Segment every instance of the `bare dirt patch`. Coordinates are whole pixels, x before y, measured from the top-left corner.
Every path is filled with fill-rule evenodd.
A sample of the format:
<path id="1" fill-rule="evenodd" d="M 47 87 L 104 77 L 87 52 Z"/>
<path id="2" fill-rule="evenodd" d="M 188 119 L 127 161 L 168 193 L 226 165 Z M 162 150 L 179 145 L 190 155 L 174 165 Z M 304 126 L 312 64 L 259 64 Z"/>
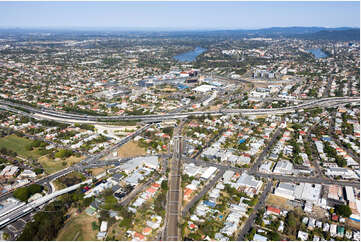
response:
<path id="1" fill-rule="evenodd" d="M 109 167 L 102 167 L 100 168 L 94 168 L 89 170 L 93 176 L 96 176 L 106 171 Z"/>
<path id="2" fill-rule="evenodd" d="M 291 210 L 294 208 L 288 203 L 288 199 L 279 196 L 273 195 L 275 194 L 271 194 L 267 197 L 266 202 L 266 204 L 271 206 L 276 207 L 282 209 Z"/>
<path id="3" fill-rule="evenodd" d="M 130 141 L 119 148 L 117 152 L 119 158 L 124 158 L 139 156 L 144 155 L 146 154 L 146 150 L 138 145 L 137 142 L 133 141 Z"/>

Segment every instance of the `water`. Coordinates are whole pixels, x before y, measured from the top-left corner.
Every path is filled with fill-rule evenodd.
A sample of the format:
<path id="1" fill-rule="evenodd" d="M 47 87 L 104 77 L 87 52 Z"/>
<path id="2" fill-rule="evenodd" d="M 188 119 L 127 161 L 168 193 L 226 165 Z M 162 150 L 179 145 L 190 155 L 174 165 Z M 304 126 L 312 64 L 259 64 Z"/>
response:
<path id="1" fill-rule="evenodd" d="M 312 53 L 315 57 L 316 58 L 325 58 L 329 56 L 319 48 L 316 49 L 311 49 L 307 50 L 307 52 Z"/>
<path id="2" fill-rule="evenodd" d="M 183 53 L 173 57 L 175 59 L 178 61 L 183 62 L 190 62 L 195 61 L 196 57 L 205 52 L 207 50 L 205 49 L 200 47 L 196 47 L 194 50 L 187 52 Z"/>

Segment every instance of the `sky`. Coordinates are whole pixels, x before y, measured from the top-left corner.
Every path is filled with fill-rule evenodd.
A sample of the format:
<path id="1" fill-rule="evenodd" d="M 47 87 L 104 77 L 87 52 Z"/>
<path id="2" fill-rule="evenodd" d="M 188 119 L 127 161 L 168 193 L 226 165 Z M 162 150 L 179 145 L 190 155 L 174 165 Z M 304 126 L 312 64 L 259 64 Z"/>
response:
<path id="1" fill-rule="evenodd" d="M 0 28 L 7 28 L 19 27 L 24 28 L 34 28 L 38 27 L 49 28 L 79 28 L 83 27 L 106 28 L 143 29 L 167 29 L 171 30 L 184 29 L 194 30 L 199 29 L 253 29 L 271 27 L 304 26 L 337 27 L 360 27 L 360 2 L 0 2 Z"/>

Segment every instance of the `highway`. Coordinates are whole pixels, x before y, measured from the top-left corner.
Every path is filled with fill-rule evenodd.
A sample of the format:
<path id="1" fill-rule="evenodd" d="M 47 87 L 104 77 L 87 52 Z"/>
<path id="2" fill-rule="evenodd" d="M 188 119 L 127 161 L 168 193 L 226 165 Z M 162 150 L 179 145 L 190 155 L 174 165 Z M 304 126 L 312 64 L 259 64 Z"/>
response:
<path id="1" fill-rule="evenodd" d="M 86 158 L 80 162 L 75 164 L 74 165 L 59 171 L 47 176 L 34 181 L 23 186 L 27 186 L 34 183 L 42 185 L 49 183 L 49 182 L 58 178 L 74 171 L 83 171 L 86 169 L 104 166 L 113 164 L 110 162 L 97 162 L 100 158 L 110 153 L 121 146 L 128 142 L 135 137 L 150 127 L 153 124 L 148 124 L 143 127 L 119 141 L 117 144 L 102 152 L 92 156 Z M 0 200 L 6 199 L 12 196 L 12 190 L 8 192 L 0 195 Z"/>
<path id="2" fill-rule="evenodd" d="M 52 180 L 56 179 L 74 171 L 74 169 L 73 167 L 69 167 L 64 169 L 47 176 L 34 181 L 34 182 L 26 184 L 26 185 L 23 186 L 27 186 L 31 184 L 38 184 L 43 185 L 50 182 Z M 0 196 L 0 200 L 4 200 L 10 197 L 12 197 L 12 192 L 13 192 L 12 190 L 8 192 L 3 194 Z"/>
<path id="3" fill-rule="evenodd" d="M 32 202 L 25 204 L 6 214 L 0 217 L 0 228 L 2 228 L 7 225 L 28 214 L 40 206 L 57 197 L 66 193 L 73 191 L 77 189 L 82 185 L 91 183 L 93 181 L 90 179 L 83 182 L 69 187 L 52 193 Z"/>
<path id="4" fill-rule="evenodd" d="M 275 114 L 280 114 L 294 112 L 300 109 L 319 107 L 335 106 L 353 102 L 359 103 L 359 97 L 338 97 L 334 98 L 324 98 L 317 100 L 310 100 L 301 104 L 283 108 L 267 109 L 227 109 L 215 111 L 190 112 L 174 113 L 155 115 L 106 116 L 96 116 L 66 113 L 45 109 L 39 109 L 19 104 L 15 104 L 7 101 L 0 100 L 0 108 L 27 116 L 33 117 L 37 115 L 47 119 L 64 120 L 70 123 L 82 121 L 91 122 L 106 122 L 120 120 L 140 120 L 151 123 L 146 125 L 132 134 L 124 138 L 114 146 L 98 154 L 89 157 L 71 167 L 66 168 L 60 171 L 35 181 L 34 183 L 41 184 L 48 183 L 75 170 L 82 171 L 89 168 L 105 166 L 126 161 L 126 159 L 122 160 L 111 160 L 98 162 L 99 159 L 110 153 L 138 135 L 148 128 L 155 122 L 170 119 L 182 119 L 190 116 L 211 115 L 240 114 L 244 115 Z M 182 138 L 180 133 L 183 122 L 181 122 L 175 134 L 173 156 L 169 164 L 170 171 L 168 181 L 169 190 L 168 194 L 166 214 L 165 237 L 166 240 L 180 240 L 179 219 L 181 215 L 180 211 L 182 195 L 180 187 L 181 181 L 181 173 L 182 161 L 187 162 L 192 162 L 198 165 L 207 166 L 214 166 L 221 170 L 217 174 L 187 205 L 182 212 L 184 216 L 194 204 L 201 199 L 203 195 L 213 187 L 226 170 L 230 170 L 241 172 L 248 170 L 250 174 L 260 178 L 276 179 L 280 181 L 291 182 L 303 182 L 323 184 L 323 185 L 334 184 L 345 186 L 359 187 L 359 182 L 334 180 L 321 177 L 300 177 L 261 173 L 257 170 L 280 133 L 280 128 L 277 129 L 271 140 L 250 169 L 240 168 L 224 165 L 214 162 L 182 157 Z M 51 193 L 40 199 L 16 209 L 10 213 L 0 217 L 0 228 L 5 226 L 30 213 L 40 206 L 54 198 L 67 192 L 77 189 L 81 185 L 78 184 L 71 187 Z M 267 186 L 255 207 L 254 211 L 249 218 L 239 235 L 238 239 L 242 240 L 253 224 L 257 210 L 263 205 L 264 201 L 272 186 L 272 182 L 268 182 Z M 134 197 L 138 192 L 143 190 L 147 185 L 154 181 L 154 177 L 143 186 L 139 187 L 122 201 L 122 205 L 127 205 Z M 9 197 L 13 194 L 10 192 L 0 196 L 1 200 Z M 31 112 L 29 113 L 24 112 L 14 108 L 20 108 Z M 163 155 L 164 158 L 168 156 Z"/>
<path id="5" fill-rule="evenodd" d="M 82 171 L 93 166 L 98 167 L 102 165 L 108 165 L 116 162 L 117 161 L 104 161 L 97 164 L 97 160 L 113 151 L 113 150 L 118 148 L 151 126 L 151 124 L 148 124 L 143 127 L 132 134 L 124 138 L 114 146 L 94 156 L 89 157 L 78 163 L 73 166 L 69 167 L 57 172 L 47 176 L 39 179 L 33 182 L 37 184 L 47 184 L 51 181 L 72 172 L 76 170 Z M 84 182 L 58 191 L 50 191 L 53 192 L 49 194 L 40 199 L 24 205 L 1 217 L 0 218 L 0 228 L 5 226 L 30 213 L 40 206 L 53 199 L 58 196 L 77 189 L 83 184 L 91 182 L 91 179 Z M 2 195 L 0 199 L 6 199 L 12 196 L 12 191 Z M 132 199 L 132 196 L 127 196 L 127 200 L 122 202 L 126 203 Z M 127 159 L 122 160 L 118 160 L 117 162 L 123 162 L 127 161 Z M 29 183 L 28 185 L 33 183 Z"/>
<path id="6" fill-rule="evenodd" d="M 162 114 L 142 115 L 133 115 L 111 116 L 96 116 L 61 112 L 43 108 L 41 109 L 31 107 L 3 100 L 0 100 L 0 108 L 5 109 L 11 107 L 26 110 L 39 118 L 51 119 L 66 122 L 73 123 L 84 122 L 97 123 L 115 121 L 126 121 L 133 120 L 150 122 L 154 122 L 171 119 L 186 118 L 190 116 L 215 115 L 235 114 L 250 115 L 266 115 L 290 113 L 294 112 L 300 109 L 319 107 L 326 107 L 345 104 L 348 103 L 355 102 L 359 103 L 359 98 L 355 97 L 333 97 L 331 98 L 324 98 L 297 105 L 282 108 L 266 109 L 224 109 L 216 111 L 206 111 L 186 112 Z"/>

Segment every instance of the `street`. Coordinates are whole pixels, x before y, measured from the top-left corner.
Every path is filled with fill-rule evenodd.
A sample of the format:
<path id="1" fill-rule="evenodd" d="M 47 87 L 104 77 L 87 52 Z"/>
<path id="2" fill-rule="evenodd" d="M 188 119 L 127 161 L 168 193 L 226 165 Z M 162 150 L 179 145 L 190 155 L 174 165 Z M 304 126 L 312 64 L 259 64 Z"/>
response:
<path id="1" fill-rule="evenodd" d="M 266 199 L 268 194 L 271 190 L 272 186 L 272 181 L 268 181 L 268 182 L 258 201 L 258 202 L 255 206 L 253 211 L 251 214 L 248 218 L 238 236 L 238 239 L 236 240 L 240 241 L 244 240 L 245 235 L 249 232 L 252 227 L 256 217 L 257 213 L 259 209 L 265 206 L 265 199 Z"/>

